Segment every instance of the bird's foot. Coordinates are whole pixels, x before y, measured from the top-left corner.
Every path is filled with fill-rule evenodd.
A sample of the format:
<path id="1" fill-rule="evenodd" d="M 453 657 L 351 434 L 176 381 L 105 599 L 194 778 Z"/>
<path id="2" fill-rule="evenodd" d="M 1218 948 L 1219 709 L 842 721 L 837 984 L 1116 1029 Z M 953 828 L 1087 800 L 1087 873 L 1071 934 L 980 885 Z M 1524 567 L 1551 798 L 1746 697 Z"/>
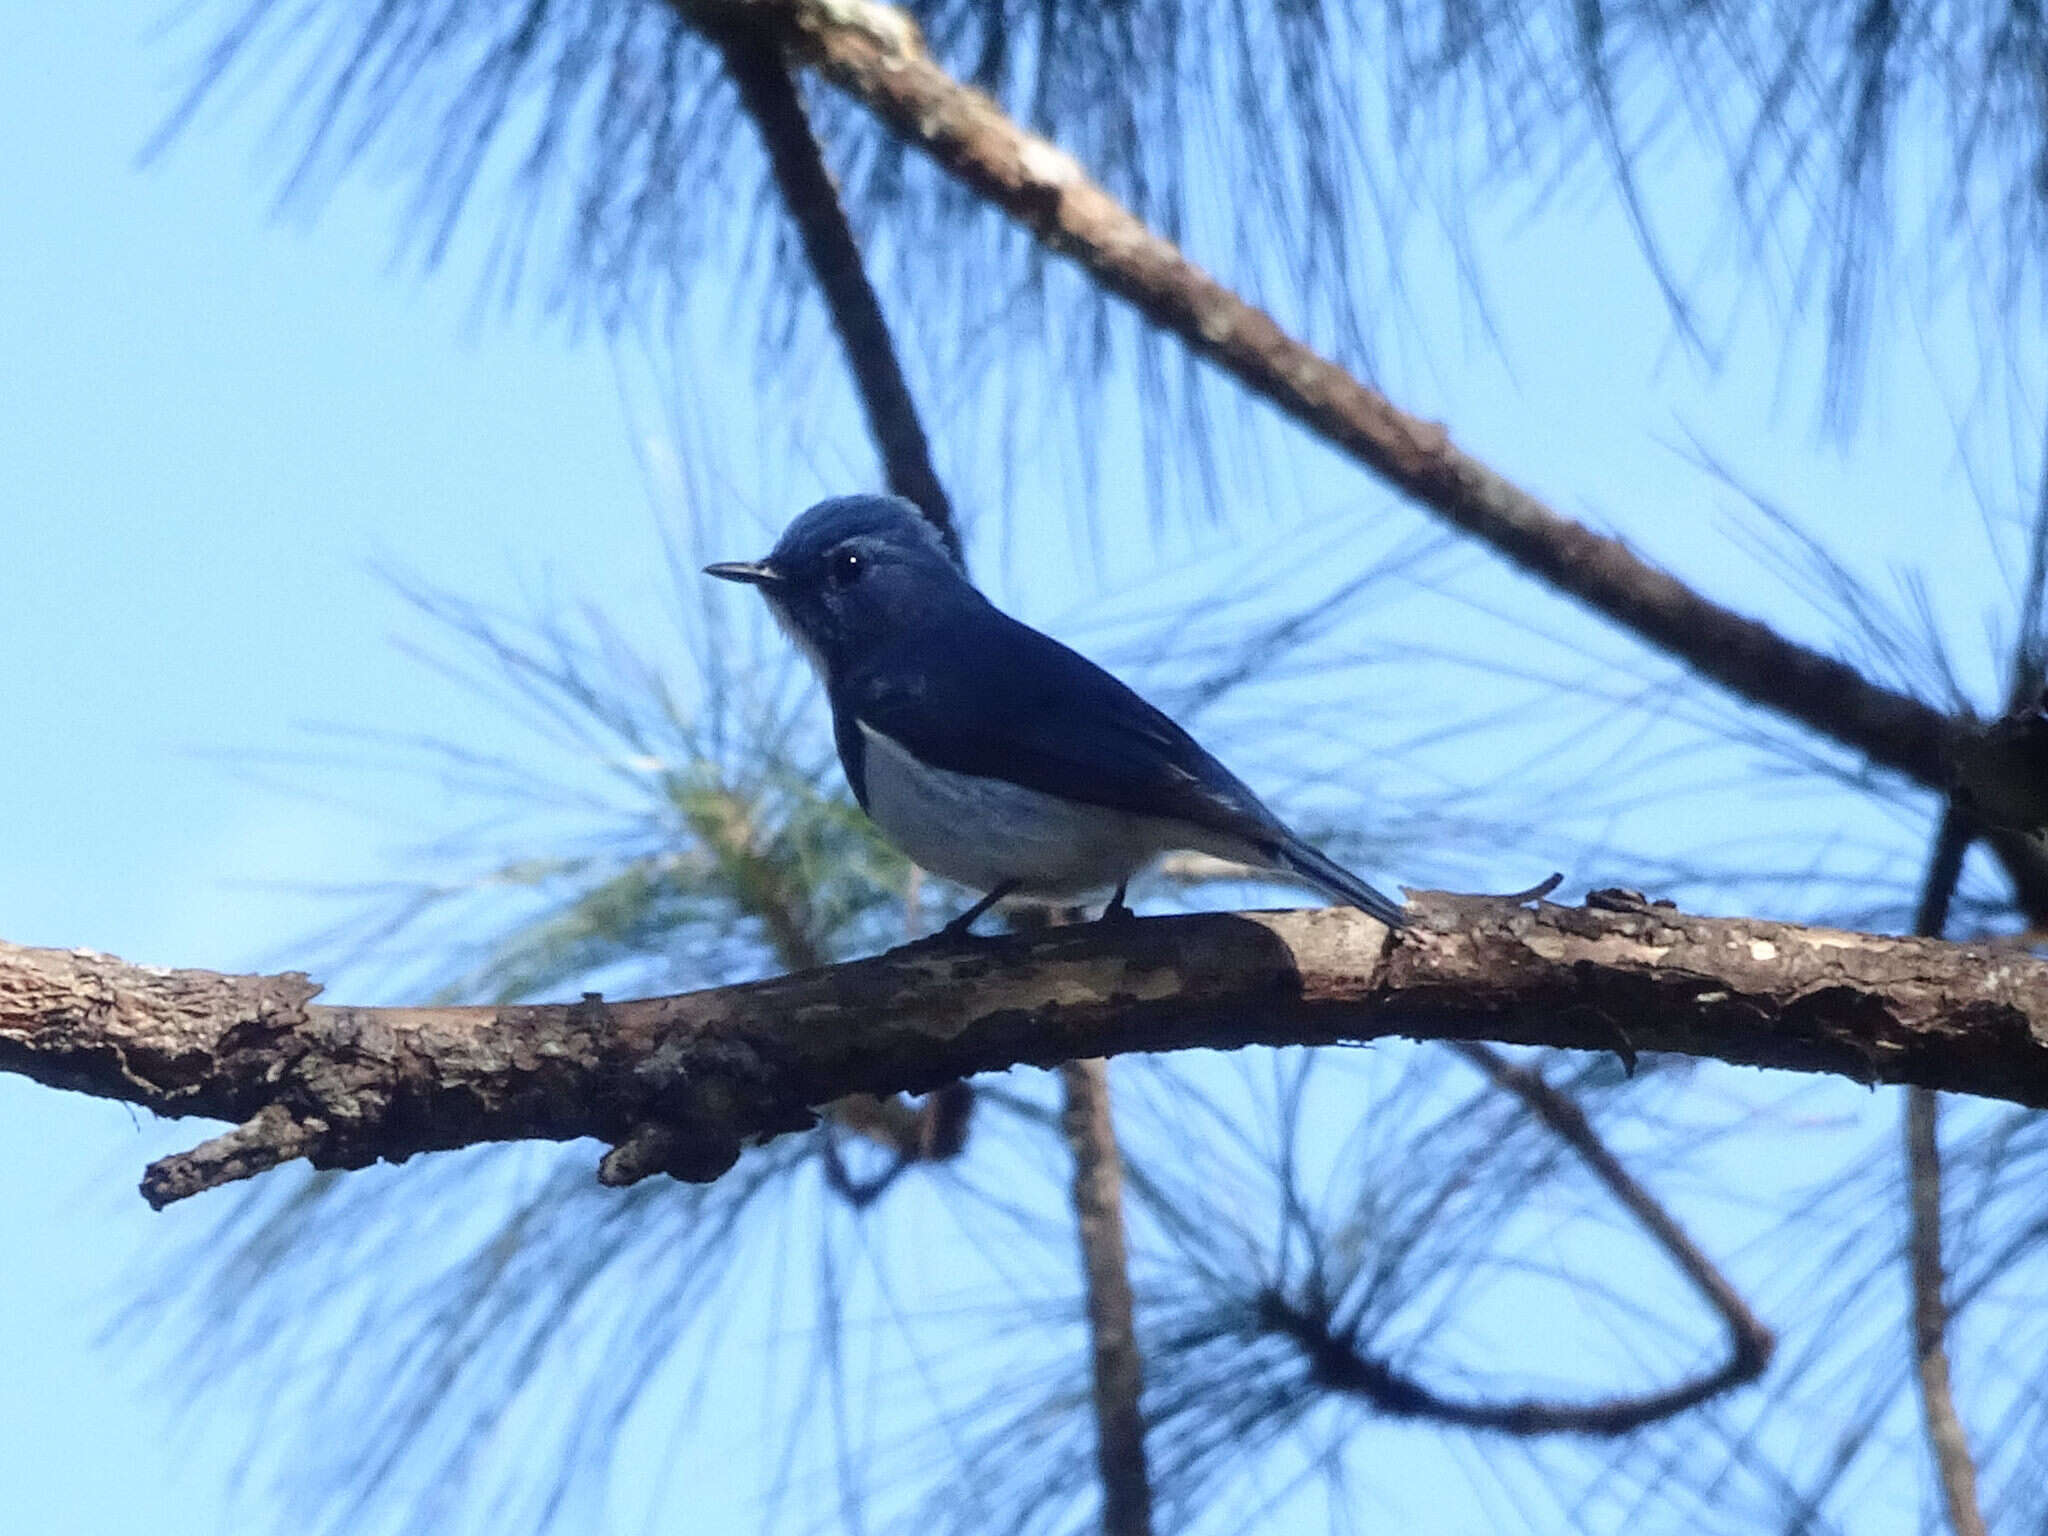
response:
<path id="1" fill-rule="evenodd" d="M 1016 890 L 1018 882 L 1007 880 L 985 895 L 962 913 L 931 934 L 899 946 L 893 952 L 924 951 L 951 947 L 983 937 L 973 932 L 973 924 L 985 913 Z"/>
<path id="2" fill-rule="evenodd" d="M 985 936 L 975 933 L 970 926 L 955 920 L 927 934 L 892 947 L 887 953 L 898 955 L 934 953 L 984 941 Z"/>
<path id="3" fill-rule="evenodd" d="M 1136 920 L 1137 914 L 1125 903 L 1126 884 L 1119 884 L 1114 894 L 1097 919 L 1098 923 L 1118 925 Z"/>
<path id="4" fill-rule="evenodd" d="M 954 943 L 973 940 L 984 936 L 975 933 L 974 924 L 982 914 L 982 909 L 977 907 L 949 921 L 929 936 L 930 940 L 939 943 Z"/>

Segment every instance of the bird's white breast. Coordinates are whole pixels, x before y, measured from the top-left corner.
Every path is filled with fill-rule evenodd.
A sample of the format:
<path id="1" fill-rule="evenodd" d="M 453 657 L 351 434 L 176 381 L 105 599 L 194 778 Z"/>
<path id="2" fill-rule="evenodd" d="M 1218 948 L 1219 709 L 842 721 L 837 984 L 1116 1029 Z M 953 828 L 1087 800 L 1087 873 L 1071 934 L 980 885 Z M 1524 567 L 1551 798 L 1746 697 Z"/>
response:
<path id="1" fill-rule="evenodd" d="M 891 840 L 918 865 L 983 893 L 1013 879 L 1025 893 L 1069 897 L 1116 886 L 1166 849 L 1205 845 L 1194 829 L 1172 822 L 1069 801 L 1002 780 L 941 770 L 923 763 L 897 741 L 863 724 L 865 777 L 869 813 Z"/>

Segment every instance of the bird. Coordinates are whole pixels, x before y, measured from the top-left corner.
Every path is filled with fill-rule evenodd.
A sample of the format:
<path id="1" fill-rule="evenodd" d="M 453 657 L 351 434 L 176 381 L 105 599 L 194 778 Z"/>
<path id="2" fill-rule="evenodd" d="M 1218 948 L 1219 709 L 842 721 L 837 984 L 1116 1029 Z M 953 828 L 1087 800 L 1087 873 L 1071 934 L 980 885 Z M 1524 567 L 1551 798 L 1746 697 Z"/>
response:
<path id="1" fill-rule="evenodd" d="M 932 938 L 959 939 L 989 909 L 1012 894 L 1068 900 L 1112 889 L 1102 920 L 1128 918 L 1128 882 L 1157 856 L 1174 850 L 1196 850 L 1297 880 L 1394 928 L 1404 924 L 1403 907 L 1304 841 L 1184 729 L 1118 679 L 1069 647 L 998 609 L 972 584 L 917 506 L 899 497 L 864 493 L 823 500 L 796 517 L 764 559 L 707 565 L 709 576 L 753 586 L 825 686 L 841 766 L 859 805 L 898 849 L 923 868 L 981 894 Z"/>

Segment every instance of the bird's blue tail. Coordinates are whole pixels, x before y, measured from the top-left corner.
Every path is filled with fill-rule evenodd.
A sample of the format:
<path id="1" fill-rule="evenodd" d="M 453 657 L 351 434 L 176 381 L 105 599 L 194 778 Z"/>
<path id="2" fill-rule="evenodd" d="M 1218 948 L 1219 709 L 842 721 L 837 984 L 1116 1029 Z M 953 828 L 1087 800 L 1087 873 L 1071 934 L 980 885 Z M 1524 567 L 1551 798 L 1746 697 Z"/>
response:
<path id="1" fill-rule="evenodd" d="M 1406 916 L 1401 905 L 1378 891 L 1299 838 L 1291 837 L 1274 848 L 1274 856 L 1277 863 L 1334 899 L 1357 908 L 1392 927 L 1405 926 Z"/>

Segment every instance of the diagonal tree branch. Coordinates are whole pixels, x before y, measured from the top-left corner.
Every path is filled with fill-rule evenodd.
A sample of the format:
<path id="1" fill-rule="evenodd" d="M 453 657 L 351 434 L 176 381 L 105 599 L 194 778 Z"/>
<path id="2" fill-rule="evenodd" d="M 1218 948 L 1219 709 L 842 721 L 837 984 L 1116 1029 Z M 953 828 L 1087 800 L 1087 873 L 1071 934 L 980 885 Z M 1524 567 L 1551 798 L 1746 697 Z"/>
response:
<path id="1" fill-rule="evenodd" d="M 0 947 L 0 1070 L 161 1111 L 238 1122 L 240 1130 L 151 1168 L 144 1192 L 159 1205 L 298 1156 L 346 1168 L 495 1139 L 598 1137 L 614 1146 L 603 1173 L 617 1182 L 658 1171 L 707 1180 L 729 1168 L 746 1141 L 814 1124 L 811 1108 L 851 1094 L 918 1091 L 982 1072 L 1142 1050 L 1359 1041 L 1394 1035 L 1688 1055 L 1938 1088 L 2048 1108 L 2048 963 L 2009 949 L 1689 915 L 1608 895 L 1586 908 L 1515 908 L 1495 900 L 1420 894 L 1414 929 L 1397 935 L 1349 910 L 1194 915 L 910 950 L 751 984 L 643 1001 L 535 1006 L 365 1009 L 314 1004 L 317 988 L 301 975 L 254 977 L 140 967 L 92 953 Z"/>
<path id="2" fill-rule="evenodd" d="M 1869 682 L 1848 665 L 1784 639 L 1766 626 L 1720 607 L 1611 539 L 1570 520 L 1455 445 L 1442 425 L 1412 416 L 1292 336 L 1131 214 L 1057 146 L 1017 125 L 988 97 L 954 79 L 926 53 L 914 22 L 899 9 L 873 0 L 676 0 L 685 15 L 697 21 L 738 11 L 781 23 L 794 51 L 974 192 L 1000 207 L 1160 326 L 1419 502 L 1528 570 L 1748 698 L 1780 710 L 1889 767 L 1930 784 L 1941 781 L 1948 727 L 1940 712 Z"/>
<path id="3" fill-rule="evenodd" d="M 1775 1338 L 1732 1285 L 1665 1208 L 1636 1180 L 1596 1132 L 1575 1099 L 1550 1084 L 1535 1070 L 1518 1066 L 1484 1043 L 1460 1042 L 1452 1048 L 1499 1087 L 1512 1093 L 1558 1137 L 1572 1147 L 1614 1199 L 1638 1221 L 1725 1322 L 1731 1341 L 1731 1367 L 1739 1380 L 1759 1373 L 1775 1348 Z"/>
<path id="4" fill-rule="evenodd" d="M 916 504 L 937 529 L 957 563 L 964 559 L 951 503 L 932 465 L 928 441 L 898 359 L 885 316 L 865 270 L 855 237 L 776 34 L 752 17 L 728 13 L 700 23 L 719 48 L 744 108 L 760 133 L 782 201 L 798 229 L 809 266 L 825 300 L 881 458 L 890 489 Z"/>
<path id="5" fill-rule="evenodd" d="M 997 206 L 1157 325 L 1425 507 L 1530 573 L 1756 705 L 1773 710 L 1926 787 L 1947 791 L 1958 724 L 1926 702 L 1884 688 L 1839 659 L 1819 653 L 1709 599 L 1612 538 L 1587 529 L 1455 445 L 1443 425 L 1414 417 L 1285 331 L 1273 318 L 1213 278 L 1109 195 L 1069 154 L 1013 122 L 991 98 L 953 78 L 925 51 L 918 28 L 906 12 L 877 0 L 669 0 L 690 21 L 714 27 L 740 12 L 780 31 L 792 55 L 811 65 L 972 191 Z M 1987 838 L 2011 875 L 2023 910 L 2048 919 L 2048 859 L 2022 837 L 1993 831 Z"/>

